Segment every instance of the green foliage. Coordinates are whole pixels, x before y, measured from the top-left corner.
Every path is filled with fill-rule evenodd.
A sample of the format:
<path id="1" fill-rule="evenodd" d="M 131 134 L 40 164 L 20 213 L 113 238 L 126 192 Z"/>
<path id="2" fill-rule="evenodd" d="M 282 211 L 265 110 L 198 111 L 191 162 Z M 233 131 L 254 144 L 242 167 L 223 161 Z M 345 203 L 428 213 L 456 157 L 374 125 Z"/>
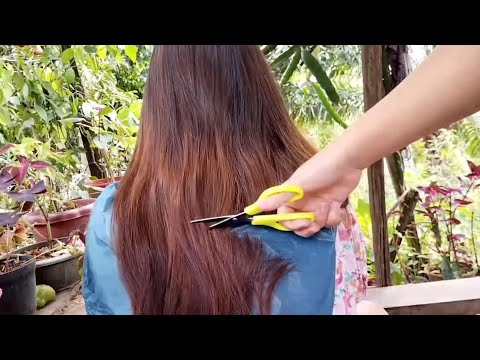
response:
<path id="1" fill-rule="evenodd" d="M 19 47 L 4 44 L 0 49 L 0 147 L 8 143 L 16 144 L 12 154 L 50 163 L 53 167 L 31 174 L 33 181 L 45 179 L 58 197 L 63 199 L 87 196 L 84 182 L 88 177 L 88 166 L 84 141 L 89 143 L 93 151 L 100 151 L 99 167 L 112 170 L 110 175 L 120 175 L 125 170 L 134 149 L 141 111 L 143 92 L 153 47 L 149 45 L 75 45 L 70 47 L 55 45 L 42 46 L 43 54 L 35 55 L 32 46 Z M 266 45 L 261 48 L 270 63 L 284 94 L 290 112 L 307 137 L 320 148 L 325 147 L 344 131 L 363 111 L 362 79 L 360 47 L 356 45 Z M 480 122 L 473 116 L 449 130 L 440 131 L 426 141 L 420 140 L 403 152 L 406 186 L 412 188 L 439 180 L 446 187 L 456 186 L 457 175 L 467 171 L 466 157 L 477 163 L 480 157 Z M 416 270 L 419 260 L 426 258 L 431 270 L 444 270 L 444 276 L 456 276 L 464 271 L 453 261 L 435 251 L 431 228 L 423 223 L 422 215 L 415 215 L 422 248 L 420 255 L 404 240 L 398 251 L 397 259 L 391 266 L 393 284 L 424 281 L 424 274 Z M 459 249 L 457 256 L 469 258 L 476 253 L 475 234 L 479 232 L 480 195 L 473 193 L 469 208 L 459 208 L 456 215 L 461 223 L 456 226 L 459 232 L 466 235 L 466 240 Z M 369 272 L 373 282 L 374 270 L 371 242 L 371 221 L 366 176 L 364 175 L 359 186 L 350 199 L 356 210 L 360 226 L 368 241 Z M 386 200 L 388 209 L 397 200 L 386 171 Z M 388 225 L 389 236 L 393 236 L 398 218 L 391 215 Z M 1 205 L 12 205 L 11 200 L 0 199 Z M 2 161 L 13 161 L 3 156 Z M 447 235 L 443 230 L 442 235 L 445 239 Z"/>

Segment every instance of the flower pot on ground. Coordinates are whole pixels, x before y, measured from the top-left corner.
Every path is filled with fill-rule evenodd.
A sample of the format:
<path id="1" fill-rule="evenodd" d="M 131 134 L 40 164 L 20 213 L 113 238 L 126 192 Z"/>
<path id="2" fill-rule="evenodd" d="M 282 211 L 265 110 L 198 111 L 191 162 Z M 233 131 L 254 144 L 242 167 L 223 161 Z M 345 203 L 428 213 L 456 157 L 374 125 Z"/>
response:
<path id="1" fill-rule="evenodd" d="M 48 218 L 50 223 L 52 239 L 58 239 L 63 240 L 67 239 L 72 232 L 84 228 L 88 225 L 90 215 L 94 205 L 95 199 L 78 199 L 69 201 L 75 204 L 75 208 L 55 213 L 49 213 Z M 38 209 L 25 215 L 24 218 L 26 222 L 33 226 L 34 241 L 41 242 L 49 241 L 47 224 L 46 220 L 40 209 Z"/>
<path id="2" fill-rule="evenodd" d="M 42 242 L 27 246 L 16 250 L 12 254 L 24 254 L 35 257 L 36 261 L 36 265 L 35 276 L 37 284 L 43 284 L 51 286 L 57 292 L 68 288 L 80 281 L 80 276 L 78 271 L 79 267 L 79 259 L 83 252 L 83 243 L 80 247 L 78 242 L 72 246 L 68 246 L 58 241 Z"/>
<path id="3" fill-rule="evenodd" d="M 0 261 L 0 287 L 2 290 L 2 295 L 0 298 L 0 315 L 33 315 L 36 309 L 36 287 L 35 272 L 36 262 L 34 256 L 25 255 L 12 254 L 3 257 Z"/>
<path id="4" fill-rule="evenodd" d="M 105 178 L 94 180 L 90 180 L 85 182 L 85 186 L 89 189 L 88 190 L 89 193 L 92 198 L 97 198 L 104 189 L 108 186 L 113 183 L 118 182 L 124 177 L 122 176 L 118 176 L 114 178 L 113 182 L 111 178 Z"/>

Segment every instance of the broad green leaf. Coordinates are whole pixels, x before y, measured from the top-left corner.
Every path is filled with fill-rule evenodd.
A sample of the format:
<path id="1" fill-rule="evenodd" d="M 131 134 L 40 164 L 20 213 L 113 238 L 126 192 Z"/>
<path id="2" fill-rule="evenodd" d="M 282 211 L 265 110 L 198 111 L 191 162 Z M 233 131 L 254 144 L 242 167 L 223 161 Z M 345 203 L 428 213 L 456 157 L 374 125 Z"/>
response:
<path id="1" fill-rule="evenodd" d="M 118 46 L 114 45 L 107 45 L 107 50 L 110 55 L 115 58 L 116 54 L 117 56 L 118 50 Z"/>
<path id="2" fill-rule="evenodd" d="M 44 121 L 48 121 L 48 115 L 44 108 L 39 105 L 35 103 L 34 106 L 35 109 L 37 113 Z"/>
<path id="3" fill-rule="evenodd" d="M 37 144 L 41 144 L 41 142 L 33 138 L 29 137 L 25 137 L 21 140 L 21 144 L 24 145 L 28 145 L 26 146 Z"/>
<path id="4" fill-rule="evenodd" d="M 16 71 L 13 75 L 12 79 L 15 85 L 15 86 L 18 90 L 22 89 L 22 88 L 24 84 L 24 78 L 17 72 Z"/>
<path id="5" fill-rule="evenodd" d="M 137 59 L 137 47 L 134 45 L 125 45 L 125 46 L 124 50 L 126 54 L 130 59 L 131 61 L 135 63 Z"/>
<path id="6" fill-rule="evenodd" d="M 3 91 L 0 87 L 0 105 L 2 105 L 6 100 L 3 94 Z"/>
<path id="7" fill-rule="evenodd" d="M 32 92 L 33 91 L 38 94 L 42 96 L 44 96 L 44 94 L 43 87 L 38 83 L 34 83 L 33 86 Z"/>
<path id="8" fill-rule="evenodd" d="M 71 114 L 71 111 L 69 107 L 65 106 L 58 106 L 60 107 L 55 107 L 55 111 L 57 115 L 61 118 L 65 118 L 67 116 Z"/>
<path id="9" fill-rule="evenodd" d="M 392 281 L 394 285 L 400 285 L 404 283 L 404 278 L 403 273 L 401 268 L 398 264 L 394 263 L 391 263 L 391 269 Z"/>
<path id="10" fill-rule="evenodd" d="M 4 98 L 4 102 L 7 102 L 9 98 L 10 99 L 13 94 L 13 88 L 11 84 L 7 83 L 2 89 Z"/>
<path id="11" fill-rule="evenodd" d="M 103 110 L 98 114 L 101 115 L 107 115 L 115 111 L 110 107 L 109 106 L 105 106 Z"/>
<path id="12" fill-rule="evenodd" d="M 61 94 L 62 88 L 62 82 L 59 80 L 57 80 L 52 83 L 52 88 L 59 94 Z"/>
<path id="13" fill-rule="evenodd" d="M 75 81 L 75 74 L 74 70 L 70 67 L 65 72 L 65 79 L 68 84 L 73 84 Z"/>
<path id="14" fill-rule="evenodd" d="M 306 66 L 315 77 L 317 81 L 320 85 L 325 91 L 329 99 L 334 103 L 338 103 L 340 99 L 338 94 L 330 79 L 327 75 L 322 67 L 316 58 L 311 54 L 309 50 L 303 48 L 302 53 L 302 59 Z"/>
<path id="15" fill-rule="evenodd" d="M 100 59 L 105 59 L 107 56 L 107 49 L 105 45 L 100 45 L 98 46 L 97 47 L 97 55 L 98 55 Z"/>
<path id="16" fill-rule="evenodd" d="M 15 137 L 17 141 L 18 142 L 22 141 L 24 137 L 23 136 L 23 126 L 21 125 L 15 127 Z M 21 152 L 26 152 L 26 150 L 24 150 L 24 146 L 18 146 L 17 149 L 18 150 Z"/>
<path id="17" fill-rule="evenodd" d="M 118 118 L 121 120 L 126 120 L 130 113 L 130 110 L 125 108 L 123 109 L 121 109 L 118 113 Z"/>
<path id="18" fill-rule="evenodd" d="M 136 118 L 140 118 L 142 105 L 142 100 L 138 99 L 134 101 L 133 101 L 129 108 L 130 110 L 134 114 Z"/>
<path id="19" fill-rule="evenodd" d="M 52 78 L 52 70 L 48 67 L 46 67 L 42 72 L 42 77 L 41 75 L 42 80 L 50 82 Z"/>
<path id="20" fill-rule="evenodd" d="M 73 49 L 74 51 L 74 58 L 80 63 L 84 63 L 85 59 L 85 51 L 83 46 L 77 46 Z"/>
<path id="21" fill-rule="evenodd" d="M 84 47 L 85 51 L 90 54 L 92 54 L 96 52 L 97 51 L 97 47 L 94 45 L 87 45 L 85 46 Z"/>
<path id="22" fill-rule="evenodd" d="M 96 62 L 94 57 L 90 56 L 89 58 L 88 56 L 87 63 L 88 61 L 88 66 L 92 71 L 96 72 L 97 70 Z"/>
<path id="23" fill-rule="evenodd" d="M 138 132 L 138 128 L 140 127 L 137 126 L 130 126 L 126 128 L 128 132 L 128 135 L 131 137 L 136 133 Z"/>
<path id="24" fill-rule="evenodd" d="M 65 64 L 70 63 L 70 62 L 74 57 L 74 50 L 71 48 L 69 48 L 64 51 L 63 50 L 62 56 L 62 60 L 63 64 Z"/>
<path id="25" fill-rule="evenodd" d="M 10 126 L 11 124 L 10 114 L 9 113 L 7 109 L 3 107 L 0 107 L 0 124 L 1 124 L 5 126 Z"/>
<path id="26" fill-rule="evenodd" d="M 30 92 L 27 83 L 26 83 L 23 85 L 22 94 L 25 100 L 28 98 Z"/>

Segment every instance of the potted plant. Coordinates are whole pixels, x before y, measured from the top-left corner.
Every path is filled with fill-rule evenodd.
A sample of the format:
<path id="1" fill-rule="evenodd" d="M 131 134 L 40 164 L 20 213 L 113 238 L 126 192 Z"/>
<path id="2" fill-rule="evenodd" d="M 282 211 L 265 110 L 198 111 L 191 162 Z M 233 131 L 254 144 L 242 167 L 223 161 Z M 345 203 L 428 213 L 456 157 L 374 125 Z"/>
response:
<path id="1" fill-rule="evenodd" d="M 13 251 L 14 254 L 22 254 L 32 256 L 36 259 L 36 270 L 35 275 L 37 283 L 51 286 L 56 292 L 64 290 L 70 287 L 80 281 L 80 275 L 78 271 L 80 264 L 80 260 L 84 253 L 85 230 L 83 228 L 82 231 L 78 230 L 71 233 L 66 243 L 55 239 L 27 246 Z"/>
<path id="2" fill-rule="evenodd" d="M 59 230 L 58 221 L 54 222 L 57 227 L 51 226 L 51 217 L 55 221 L 61 211 L 65 213 L 72 210 L 83 211 L 82 207 L 75 203 L 61 208 L 62 203 L 52 195 L 52 190 L 42 181 L 28 191 L 6 193 L 13 199 L 19 201 L 26 201 L 22 206 L 23 212 L 15 225 L 15 233 L 11 237 L 10 244 L 19 245 L 27 238 L 27 229 L 31 229 L 37 242 L 36 244 L 25 246 L 15 249 L 11 246 L 8 250 L 10 254 L 31 257 L 35 258 L 35 277 L 37 283 L 49 285 L 57 291 L 60 291 L 79 281 L 78 268 L 78 257 L 83 253 L 84 247 L 83 242 L 85 238 L 84 234 L 86 227 L 85 220 L 78 216 L 70 222 L 70 229 L 65 238 Z M 30 170 L 36 170 L 50 167 L 49 163 L 28 160 L 23 156 L 19 156 L 19 166 L 10 165 L 5 167 L 15 173 L 23 174 L 15 178 L 17 187 L 26 185 L 24 179 Z M 32 213 L 41 214 L 42 218 L 38 220 L 40 231 L 38 231 L 38 225 L 31 225 L 29 220 Z M 34 192 L 44 194 L 41 199 L 35 198 L 38 209 L 33 211 L 33 199 L 29 192 Z M 60 230 L 68 229 L 68 219 L 60 225 Z M 43 228 L 44 223 L 45 233 L 44 239 L 38 237 Z M 55 209 L 58 213 L 47 215 L 51 209 Z M 87 199 L 87 203 L 92 203 L 93 199 Z M 58 240 L 66 240 L 64 242 Z"/>
<path id="3" fill-rule="evenodd" d="M 24 221 L 33 227 L 34 239 L 38 242 L 48 241 L 49 237 L 47 233 L 47 222 L 43 212 L 47 212 L 52 234 L 51 238 L 66 240 L 72 232 L 80 229 L 88 224 L 89 218 L 95 199 L 74 199 L 66 201 L 62 201 L 55 197 L 51 186 L 47 186 L 48 196 L 47 200 L 39 202 L 39 208 L 34 211 L 26 213 L 23 217 Z M 44 169 L 51 168 L 51 165 L 44 161 L 32 160 L 23 155 L 18 155 L 17 160 L 18 166 L 7 164 L 6 168 L 9 169 L 13 167 L 18 170 L 17 183 L 20 187 L 23 183 L 26 175 L 32 170 L 34 171 Z M 10 144 L 3 148 L 4 154 L 10 153 L 15 147 Z M 28 202 L 29 206 L 33 206 L 33 202 Z"/>
<path id="4" fill-rule="evenodd" d="M 74 199 L 63 202 L 51 198 L 45 209 L 40 208 L 33 211 L 24 216 L 24 220 L 32 226 L 35 240 L 40 243 L 54 239 L 63 241 L 67 241 L 71 233 L 85 228 L 88 224 L 91 212 L 93 208 L 95 200 L 94 198 L 86 199 Z M 49 231 L 48 227 L 50 227 L 51 236 Z"/>
<path id="5" fill-rule="evenodd" d="M 26 233 L 24 225 L 18 224 L 22 216 L 31 209 L 37 195 L 43 193 L 46 189 L 43 181 L 36 183 L 29 181 L 30 186 L 25 185 L 25 179 L 26 173 L 23 166 L 25 162 L 20 159 L 20 166 L 11 165 L 3 167 L 0 171 L 0 192 L 7 195 L 3 200 L 12 207 L 7 211 L 0 212 L 0 287 L 2 291 L 0 302 L 0 315 L 23 315 L 34 314 L 36 307 L 36 285 L 35 272 L 36 262 L 35 257 L 31 255 L 10 253 L 19 239 L 23 239 Z M 0 155 L 5 154 L 11 147 L 7 146 L 0 149 Z"/>
<path id="6" fill-rule="evenodd" d="M 84 252 L 85 233 L 91 209 L 94 199 L 71 200 L 63 203 L 52 195 L 51 189 L 47 189 L 43 201 L 38 201 L 38 209 L 31 212 L 23 217 L 25 223 L 33 222 L 33 233 L 37 243 L 17 250 L 13 253 L 30 255 L 36 258 L 36 279 L 37 283 L 51 286 L 57 292 L 68 288 L 80 280 L 78 269 L 79 258 Z M 49 213 L 54 209 L 55 213 Z"/>

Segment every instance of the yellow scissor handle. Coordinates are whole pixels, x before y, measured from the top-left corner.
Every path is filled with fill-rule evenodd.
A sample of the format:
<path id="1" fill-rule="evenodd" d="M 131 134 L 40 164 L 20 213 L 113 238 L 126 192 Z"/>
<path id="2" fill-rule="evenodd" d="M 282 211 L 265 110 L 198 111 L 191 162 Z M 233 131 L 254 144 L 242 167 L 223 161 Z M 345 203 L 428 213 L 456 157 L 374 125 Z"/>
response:
<path id="1" fill-rule="evenodd" d="M 279 185 L 267 189 L 261 194 L 258 200 L 254 204 L 247 206 L 244 210 L 245 213 L 249 215 L 255 215 L 261 213 L 262 211 L 257 204 L 259 200 L 263 200 L 274 195 L 285 193 L 292 193 L 297 194 L 291 198 L 289 202 L 293 202 L 303 198 L 304 193 L 302 188 L 298 186 L 290 185 Z"/>
<path id="2" fill-rule="evenodd" d="M 252 220 L 252 225 L 261 225 L 271 227 L 283 231 L 292 231 L 278 222 L 284 221 L 304 219 L 311 220 L 309 221 L 313 222 L 315 218 L 313 212 L 304 212 L 302 213 L 290 213 L 270 215 L 262 215 L 254 216 Z"/>

